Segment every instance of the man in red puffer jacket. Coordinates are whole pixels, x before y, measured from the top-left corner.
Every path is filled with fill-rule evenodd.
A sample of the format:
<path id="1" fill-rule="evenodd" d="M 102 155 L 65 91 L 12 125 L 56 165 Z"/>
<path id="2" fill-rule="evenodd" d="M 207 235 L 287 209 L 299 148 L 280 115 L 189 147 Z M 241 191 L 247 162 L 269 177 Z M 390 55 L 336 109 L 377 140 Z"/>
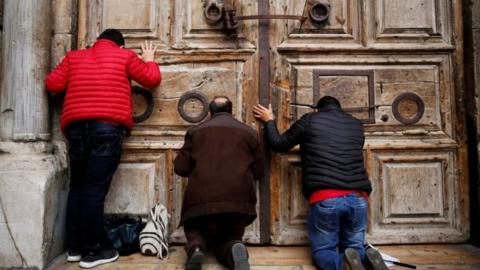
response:
<path id="1" fill-rule="evenodd" d="M 119 253 L 108 246 L 103 228 L 104 203 L 113 175 L 119 164 L 122 144 L 125 134 L 133 128 L 131 88 L 130 82 L 131 78 L 146 88 L 154 88 L 160 84 L 161 78 L 159 67 L 154 61 L 155 47 L 146 41 L 142 46 L 142 60 L 135 52 L 123 48 L 125 42 L 122 34 L 116 29 L 106 29 L 98 38 L 91 48 L 68 52 L 56 68 L 48 74 L 45 84 L 50 93 L 65 93 L 61 122 L 61 128 L 68 140 L 71 175 L 70 187 L 67 207 L 66 228 L 67 261 L 80 263 L 81 268 L 91 268 L 98 265 L 115 261 Z"/>

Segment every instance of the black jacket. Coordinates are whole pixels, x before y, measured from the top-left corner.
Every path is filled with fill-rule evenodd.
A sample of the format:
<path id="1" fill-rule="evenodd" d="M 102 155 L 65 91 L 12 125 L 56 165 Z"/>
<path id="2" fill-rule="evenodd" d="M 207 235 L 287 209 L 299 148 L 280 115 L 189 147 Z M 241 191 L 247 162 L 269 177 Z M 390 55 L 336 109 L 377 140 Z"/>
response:
<path id="1" fill-rule="evenodd" d="M 300 143 L 301 160 L 303 176 L 302 191 L 307 200 L 313 192 L 322 189 L 347 189 L 360 190 L 371 193 L 371 184 L 365 171 L 363 154 L 364 136 L 362 123 L 357 119 L 345 113 L 338 107 L 330 105 L 317 112 L 305 114 L 280 136 L 274 121 L 270 121 L 265 124 L 265 130 L 268 144 L 274 152 L 285 152 Z"/>

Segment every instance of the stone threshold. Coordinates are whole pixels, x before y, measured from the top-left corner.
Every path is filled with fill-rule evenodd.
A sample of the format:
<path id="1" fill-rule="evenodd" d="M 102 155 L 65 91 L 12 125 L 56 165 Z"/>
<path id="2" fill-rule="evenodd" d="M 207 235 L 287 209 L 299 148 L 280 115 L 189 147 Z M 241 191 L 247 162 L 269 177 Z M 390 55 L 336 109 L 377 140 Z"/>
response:
<path id="1" fill-rule="evenodd" d="M 469 270 L 480 269 L 480 248 L 465 244 L 438 244 L 436 245 L 394 245 L 378 246 L 381 251 L 398 258 L 403 262 L 416 265 L 417 269 L 464 270 Z M 250 256 L 251 270 L 315 270 L 310 258 L 310 249 L 306 246 L 298 246 L 294 247 L 286 246 L 279 247 L 273 246 L 248 246 Z M 117 262 L 94 268 L 100 270 L 116 270 L 120 269 L 133 270 L 179 270 L 183 268 L 186 256 L 182 246 L 172 246 L 169 258 L 165 260 L 160 260 L 154 257 L 143 256 L 140 254 L 134 254 L 130 256 L 121 257 Z M 78 267 L 78 263 L 66 263 L 65 255 L 61 255 L 54 260 L 46 270 L 66 270 L 83 269 Z M 224 270 L 225 268 L 218 264 L 212 254 L 208 253 L 202 270 Z M 407 268 L 395 266 L 389 269 L 409 269 Z"/>

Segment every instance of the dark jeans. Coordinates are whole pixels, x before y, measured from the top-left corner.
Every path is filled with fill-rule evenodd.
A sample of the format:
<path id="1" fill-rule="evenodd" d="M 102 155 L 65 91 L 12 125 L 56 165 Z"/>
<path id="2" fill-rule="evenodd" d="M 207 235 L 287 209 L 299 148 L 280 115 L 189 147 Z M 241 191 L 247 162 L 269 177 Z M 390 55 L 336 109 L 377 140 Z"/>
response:
<path id="1" fill-rule="evenodd" d="M 210 215 L 189 219 L 184 222 L 184 229 L 187 240 L 185 247 L 187 253 L 189 256 L 197 245 L 204 253 L 209 248 L 213 249 L 219 262 L 230 269 L 233 269 L 233 260 L 231 252 L 231 248 L 235 243 L 242 242 L 242 238 L 246 227 L 251 219 L 249 216 L 238 213 L 224 213 L 222 214 Z"/>
<path id="2" fill-rule="evenodd" d="M 324 200 L 310 206 L 309 210 L 308 225 L 309 238 L 311 243 L 312 255 L 314 262 L 320 269 L 329 270 L 342 270 L 344 252 L 346 248 L 352 248 L 356 249 L 363 261 L 365 257 L 364 243 L 367 220 L 367 200 L 360 194 L 355 192 L 348 195 Z"/>
<path id="3" fill-rule="evenodd" d="M 67 237 L 66 242 L 67 248 L 79 250 L 86 252 L 96 252 L 106 247 L 106 237 L 103 225 L 104 206 L 105 198 L 108 192 L 113 175 L 117 168 L 120 161 L 121 149 L 124 137 L 125 129 L 121 126 L 94 120 L 71 123 L 65 131 L 69 146 L 70 169 L 71 177 L 66 220 Z"/>

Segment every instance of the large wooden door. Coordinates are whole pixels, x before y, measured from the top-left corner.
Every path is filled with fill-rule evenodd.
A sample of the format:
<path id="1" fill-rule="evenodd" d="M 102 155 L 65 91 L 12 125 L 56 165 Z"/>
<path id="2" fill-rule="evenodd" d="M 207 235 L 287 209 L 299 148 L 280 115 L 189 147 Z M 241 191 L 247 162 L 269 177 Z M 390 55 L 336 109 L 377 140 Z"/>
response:
<path id="1" fill-rule="evenodd" d="M 156 201 L 164 203 L 171 213 L 171 241 L 184 242 L 183 233 L 178 227 L 182 195 L 187 180 L 174 174 L 172 164 L 187 129 L 205 118 L 205 103 L 216 95 L 226 95 L 232 99 L 236 118 L 255 128 L 259 125 L 252 117 L 251 108 L 258 102 L 273 103 L 279 128 L 284 130 L 310 108 L 304 105 L 313 104 L 323 95 L 332 95 L 339 98 L 343 106 L 366 123 L 365 161 L 374 189 L 370 199 L 369 240 L 375 243 L 463 242 L 468 237 L 466 153 L 462 112 L 457 104 L 461 104 L 462 44 L 460 5 L 456 0 L 305 0 L 254 1 L 246 0 L 99 0 L 93 1 L 79 0 L 79 48 L 90 44 L 104 28 L 118 28 L 126 35 L 126 47 L 138 50 L 143 39 L 153 40 L 160 47 L 156 57 L 162 72 L 162 85 L 148 93 L 141 89 L 135 89 L 135 114 L 139 121 L 124 146 L 124 154 L 107 200 L 106 212 L 111 213 L 146 214 Z M 248 229 L 245 238 L 248 243 L 308 244 L 305 226 L 307 205 L 300 191 L 300 172 L 298 148 L 288 154 L 269 154 L 268 176 L 259 185 L 259 218 Z M 228 16 L 263 15 L 262 20 L 240 20 L 238 29 L 225 30 L 225 14 L 219 19 L 216 8 L 227 6 L 236 10 Z M 285 17 L 280 20 L 264 20 L 270 15 L 292 15 L 305 17 Z"/>

